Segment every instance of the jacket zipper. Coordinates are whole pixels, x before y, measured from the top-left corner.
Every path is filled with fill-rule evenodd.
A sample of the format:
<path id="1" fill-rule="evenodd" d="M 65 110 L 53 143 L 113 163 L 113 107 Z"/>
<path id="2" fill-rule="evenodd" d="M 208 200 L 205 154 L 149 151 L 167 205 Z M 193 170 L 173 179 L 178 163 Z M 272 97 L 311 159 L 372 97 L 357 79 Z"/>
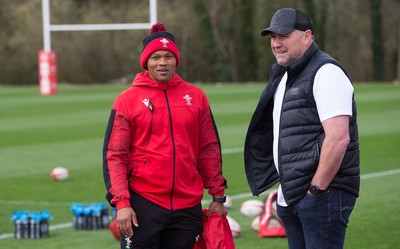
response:
<path id="1" fill-rule="evenodd" d="M 170 128 L 172 145 L 173 151 L 173 170 L 172 187 L 170 197 L 170 202 L 171 210 L 174 210 L 173 201 L 173 195 L 175 183 L 175 174 L 176 168 L 175 170 L 176 164 L 176 151 L 174 137 L 172 122 L 172 117 L 170 107 L 166 90 L 164 90 L 165 100 L 166 98 L 167 107 L 169 115 Z"/>

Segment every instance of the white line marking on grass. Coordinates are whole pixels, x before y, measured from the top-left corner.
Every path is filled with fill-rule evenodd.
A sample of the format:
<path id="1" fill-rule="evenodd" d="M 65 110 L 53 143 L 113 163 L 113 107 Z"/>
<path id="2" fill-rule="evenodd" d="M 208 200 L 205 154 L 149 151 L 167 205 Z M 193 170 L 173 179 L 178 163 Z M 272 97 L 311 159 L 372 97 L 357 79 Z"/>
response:
<path id="1" fill-rule="evenodd" d="M 56 230 L 66 228 L 72 227 L 72 223 L 65 223 L 63 224 L 59 224 L 50 226 L 49 229 L 50 230 Z M 14 234 L 12 233 L 8 233 L 6 234 L 1 234 L 0 236 L 0 240 L 3 239 L 10 238 L 14 237 Z"/>
<path id="2" fill-rule="evenodd" d="M 394 169 L 396 170 L 391 170 L 379 172 L 366 174 L 365 175 L 361 175 L 361 179 L 367 179 L 380 177 L 390 175 L 400 174 L 400 169 Z"/>
<path id="3" fill-rule="evenodd" d="M 0 236 L 0 240 L 9 238 L 14 237 L 14 234 L 9 233 L 7 234 L 1 234 Z"/>
<path id="4" fill-rule="evenodd" d="M 396 170 L 391 170 L 361 175 L 362 180 L 392 175 L 400 174 L 400 169 L 394 169 Z M 34 204 L 40 203 L 42 204 L 42 202 L 27 201 L 14 201 L 0 200 L 0 203 L 9 204 L 15 204 L 17 203 L 19 205 L 25 203 Z M 50 226 L 48 230 L 55 230 L 67 228 L 72 227 L 72 223 L 65 223 L 63 224 L 59 224 Z M 248 198 L 253 196 L 252 193 L 243 193 L 239 194 L 230 196 L 231 200 L 239 199 Z M 0 234 L 0 240 L 14 237 L 14 233 L 7 233 L 5 234 Z M 209 203 L 211 201 L 207 200 L 203 200 L 202 203 L 204 205 Z M 63 203 L 62 204 L 61 202 L 56 204 L 60 205 L 71 205 L 71 203 Z M 268 193 L 273 190 L 271 190 L 263 193 L 263 195 Z M 48 204 L 50 204 L 50 202 L 43 202 L 43 203 Z M 229 152 L 232 153 L 237 153 L 235 152 Z M 234 148 L 233 150 L 230 151 L 234 151 Z"/>
<path id="5" fill-rule="evenodd" d="M 245 150 L 242 148 L 234 148 L 230 149 L 224 149 L 222 150 L 222 154 L 233 154 L 242 152 Z"/>
<path id="6" fill-rule="evenodd" d="M 0 200 L 0 204 L 17 205 L 33 205 L 52 206 L 70 206 L 71 204 L 72 203 L 66 202 L 58 202 L 40 201 L 31 201 L 13 200 Z"/>
<path id="7" fill-rule="evenodd" d="M 49 230 L 56 230 L 65 228 L 72 227 L 72 223 L 63 223 L 65 224 L 60 224 L 54 225 L 49 227 Z"/>

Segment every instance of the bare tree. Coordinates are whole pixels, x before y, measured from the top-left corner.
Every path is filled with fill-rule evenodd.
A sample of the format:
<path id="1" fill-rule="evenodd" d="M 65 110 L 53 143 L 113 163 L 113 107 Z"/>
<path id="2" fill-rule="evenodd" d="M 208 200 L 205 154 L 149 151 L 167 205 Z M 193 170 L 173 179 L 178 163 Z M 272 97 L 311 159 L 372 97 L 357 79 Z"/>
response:
<path id="1" fill-rule="evenodd" d="M 397 62 L 397 66 L 395 82 L 396 84 L 400 84 L 400 19 L 398 16 L 397 27 Z M 400 0 L 397 0 L 395 4 L 396 9 L 400 9 Z"/>
<path id="2" fill-rule="evenodd" d="M 201 0 L 210 21 L 212 34 L 213 38 L 218 49 L 221 55 L 220 60 L 215 63 L 219 63 L 220 71 L 219 80 L 231 80 L 238 77 L 235 75 L 236 69 L 235 60 L 233 59 L 234 55 L 235 48 L 234 39 L 232 39 L 233 29 L 232 25 L 233 9 L 233 1 L 231 0 L 212 1 L 206 0 Z M 227 39 L 226 35 L 232 38 L 231 39 Z M 227 66 L 227 68 L 223 67 Z"/>
<path id="3" fill-rule="evenodd" d="M 398 36 L 397 53 L 397 69 L 395 82 L 398 84 L 400 84 L 400 21 L 399 19 L 398 30 Z"/>
<path id="4" fill-rule="evenodd" d="M 381 2 L 381 0 L 370 0 L 371 20 L 372 30 L 373 36 L 372 40 L 373 62 L 373 79 L 377 81 L 381 81 L 383 77 L 383 61 L 384 63 L 383 55 L 384 57 L 383 50 L 383 44 L 382 25 Z"/>

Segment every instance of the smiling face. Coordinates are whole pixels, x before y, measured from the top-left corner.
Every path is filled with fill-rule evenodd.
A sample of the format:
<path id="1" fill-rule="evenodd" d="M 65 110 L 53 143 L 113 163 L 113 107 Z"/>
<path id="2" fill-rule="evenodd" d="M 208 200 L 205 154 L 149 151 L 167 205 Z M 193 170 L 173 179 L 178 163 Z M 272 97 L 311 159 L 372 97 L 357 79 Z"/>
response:
<path id="1" fill-rule="evenodd" d="M 271 48 L 274 55 L 276 59 L 278 64 L 286 67 L 300 59 L 311 45 L 313 41 L 312 34 L 311 30 L 302 31 L 296 30 L 286 35 L 275 34 L 277 33 L 271 33 Z"/>
<path id="2" fill-rule="evenodd" d="M 159 50 L 152 53 L 147 62 L 147 68 L 152 79 L 159 82 L 167 82 L 171 80 L 176 70 L 176 59 L 173 53 L 172 53 L 168 51 Z"/>

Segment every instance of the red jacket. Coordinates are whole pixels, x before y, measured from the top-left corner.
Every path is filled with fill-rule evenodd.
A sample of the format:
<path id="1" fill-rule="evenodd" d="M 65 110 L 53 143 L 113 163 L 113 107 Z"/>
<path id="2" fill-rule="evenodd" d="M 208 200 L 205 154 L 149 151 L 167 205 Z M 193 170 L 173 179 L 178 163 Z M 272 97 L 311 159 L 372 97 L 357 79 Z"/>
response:
<path id="1" fill-rule="evenodd" d="M 157 82 L 151 79 L 147 72 L 137 74 L 130 88 L 118 95 L 113 105 L 105 137 L 103 152 L 103 168 L 104 178 L 108 192 L 108 200 L 119 209 L 130 206 L 130 194 L 129 189 L 158 205 L 164 208 L 171 210 L 193 207 L 201 202 L 205 187 L 209 194 L 215 196 L 222 196 L 226 187 L 226 182 L 222 174 L 221 149 L 217 131 L 207 98 L 201 89 L 184 81 L 176 74 L 170 82 L 166 83 Z"/>

